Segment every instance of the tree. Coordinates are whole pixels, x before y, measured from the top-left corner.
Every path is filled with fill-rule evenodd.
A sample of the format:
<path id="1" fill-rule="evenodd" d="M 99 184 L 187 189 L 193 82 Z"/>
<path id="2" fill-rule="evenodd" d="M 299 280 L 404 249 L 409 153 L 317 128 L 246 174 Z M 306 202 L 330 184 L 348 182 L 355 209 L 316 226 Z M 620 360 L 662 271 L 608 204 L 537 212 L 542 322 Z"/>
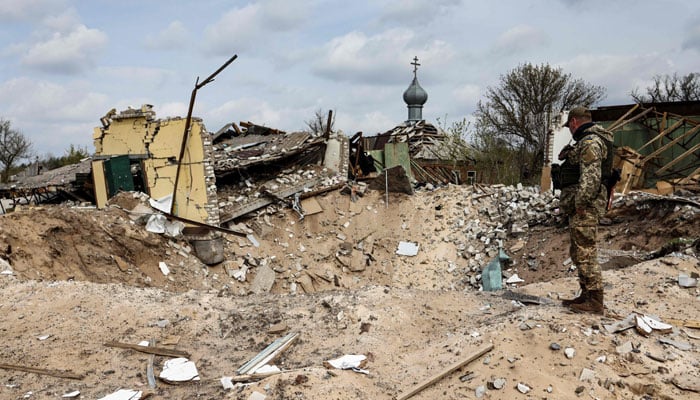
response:
<path id="1" fill-rule="evenodd" d="M 305 122 L 310 131 L 316 136 L 321 136 L 325 134 L 327 128 L 328 122 L 328 115 L 319 108 L 315 112 L 313 118 Z M 333 114 L 331 118 L 329 131 L 333 131 L 335 120 L 335 115 Z"/>
<path id="2" fill-rule="evenodd" d="M 640 103 L 669 102 L 692 101 L 696 101 L 700 100 L 700 73 L 692 73 L 679 77 L 675 72 L 672 76 L 666 75 L 658 75 L 654 76 L 652 85 L 646 88 L 646 94 L 640 94 L 636 89 L 630 93 L 635 102 Z"/>
<path id="3" fill-rule="evenodd" d="M 477 104 L 475 128 L 475 143 L 481 152 L 492 153 L 505 150 L 499 147 L 506 145 L 515 155 L 515 160 L 503 160 L 506 169 L 512 169 L 511 173 L 505 175 L 509 177 L 505 183 L 526 182 L 536 182 L 544 159 L 545 141 L 552 115 L 577 105 L 590 106 L 605 97 L 605 91 L 602 87 L 589 84 L 580 79 L 574 79 L 570 74 L 566 74 L 559 68 L 554 68 L 546 64 L 534 65 L 528 63 L 519 66 L 500 78 L 500 85 L 494 88 L 490 87 L 486 90 L 485 99 Z"/>
<path id="4" fill-rule="evenodd" d="M 0 164 L 2 164 L 2 173 L 0 179 L 4 183 L 8 182 L 11 170 L 19 160 L 31 157 L 31 151 L 32 143 L 20 132 L 11 128 L 10 121 L 0 118 Z"/>
<path id="5" fill-rule="evenodd" d="M 40 162 L 46 170 L 52 170 L 63 166 L 75 164 L 79 162 L 83 159 L 90 156 L 90 154 L 87 147 L 82 147 L 71 144 L 69 146 L 65 151 L 63 156 L 57 157 L 49 153 L 45 155 L 43 159 Z"/>

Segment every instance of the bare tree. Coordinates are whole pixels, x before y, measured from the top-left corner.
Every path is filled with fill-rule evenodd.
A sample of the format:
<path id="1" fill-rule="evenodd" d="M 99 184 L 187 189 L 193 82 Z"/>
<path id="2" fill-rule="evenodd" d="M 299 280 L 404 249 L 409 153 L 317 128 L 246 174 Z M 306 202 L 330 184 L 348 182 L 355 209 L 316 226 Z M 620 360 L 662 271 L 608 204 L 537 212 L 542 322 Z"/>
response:
<path id="1" fill-rule="evenodd" d="M 10 121 L 0 118 L 0 164 L 2 164 L 2 172 L 1 179 L 3 183 L 8 182 L 11 171 L 17 161 L 31 156 L 31 151 L 32 143 L 20 132 L 11 128 Z"/>
<path id="2" fill-rule="evenodd" d="M 478 103 L 476 112 L 475 135 L 475 143 L 482 145 L 496 145 L 504 142 L 517 153 L 517 162 L 508 165 L 513 171 L 512 178 L 521 181 L 536 181 L 544 155 L 545 139 L 549 128 L 551 116 L 577 105 L 590 106 L 605 97 L 605 88 L 589 84 L 580 79 L 575 79 L 558 68 L 554 68 L 546 64 L 534 65 L 528 63 L 519 66 L 500 78 L 500 86 L 488 88 L 485 95 L 486 100 Z M 479 148 L 482 153 L 488 153 L 499 149 Z"/>
<path id="3" fill-rule="evenodd" d="M 675 72 L 672 76 L 668 75 L 658 75 L 654 76 L 652 85 L 645 89 L 645 94 L 639 93 L 637 89 L 630 93 L 635 102 L 640 103 L 667 102 L 694 101 L 700 100 L 700 73 L 692 73 L 679 77 Z"/>
<path id="4" fill-rule="evenodd" d="M 324 113 L 321 109 L 317 109 L 312 119 L 305 121 L 305 123 L 310 131 L 316 136 L 322 136 L 326 131 L 328 123 L 328 117 L 327 113 Z M 333 112 L 331 119 L 329 131 L 333 131 L 334 124 L 335 120 L 335 116 Z"/>

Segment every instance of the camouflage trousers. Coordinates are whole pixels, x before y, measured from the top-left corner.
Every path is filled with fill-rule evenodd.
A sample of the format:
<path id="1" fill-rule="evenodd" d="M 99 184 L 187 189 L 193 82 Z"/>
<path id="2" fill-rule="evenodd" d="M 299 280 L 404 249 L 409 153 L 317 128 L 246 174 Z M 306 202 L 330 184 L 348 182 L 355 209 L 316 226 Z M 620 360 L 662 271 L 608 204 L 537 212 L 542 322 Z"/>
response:
<path id="1" fill-rule="evenodd" d="M 597 290 L 603 290 L 602 272 L 597 259 L 597 245 L 596 243 L 599 218 L 598 212 L 593 208 L 587 208 L 584 215 L 580 215 L 575 213 L 569 218 L 570 232 L 570 255 L 573 263 L 577 266 L 580 288 L 590 291 Z"/>

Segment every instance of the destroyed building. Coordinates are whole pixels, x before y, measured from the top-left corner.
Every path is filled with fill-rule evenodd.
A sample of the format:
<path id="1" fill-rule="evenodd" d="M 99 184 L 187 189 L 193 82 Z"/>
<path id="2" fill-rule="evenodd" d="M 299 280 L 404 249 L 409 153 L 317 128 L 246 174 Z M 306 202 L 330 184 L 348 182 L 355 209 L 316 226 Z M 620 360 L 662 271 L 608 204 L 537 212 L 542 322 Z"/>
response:
<path id="1" fill-rule="evenodd" d="M 403 99 L 407 106 L 408 116 L 406 121 L 387 131 L 374 136 L 364 137 L 359 133 L 351 138 L 351 148 L 356 148 L 356 158 L 352 161 L 353 153 L 351 153 L 351 162 L 356 168 L 362 152 L 367 152 L 380 168 L 379 171 L 392 168 L 400 165 L 411 180 L 434 184 L 452 183 L 456 184 L 473 183 L 477 181 L 477 173 L 474 160 L 466 151 L 458 151 L 465 146 L 459 146 L 441 129 L 423 119 L 422 110 L 428 99 L 428 94 L 419 83 L 417 76 L 418 60 L 415 56 L 413 62 L 413 79 L 403 94 Z"/>
<path id="2" fill-rule="evenodd" d="M 622 178 L 615 188 L 617 193 L 627 193 L 631 190 L 644 190 L 659 194 L 669 194 L 682 189 L 697 192 L 700 188 L 700 124 L 700 101 L 695 101 L 656 103 L 608 106 L 591 109 L 592 120 L 614 133 L 615 158 L 614 166 L 622 171 Z M 563 144 L 571 138 L 568 130 L 560 128 L 567 115 L 563 115 L 555 121 L 548 140 L 549 145 L 545 163 L 547 167 L 547 160 L 554 160 Z"/>

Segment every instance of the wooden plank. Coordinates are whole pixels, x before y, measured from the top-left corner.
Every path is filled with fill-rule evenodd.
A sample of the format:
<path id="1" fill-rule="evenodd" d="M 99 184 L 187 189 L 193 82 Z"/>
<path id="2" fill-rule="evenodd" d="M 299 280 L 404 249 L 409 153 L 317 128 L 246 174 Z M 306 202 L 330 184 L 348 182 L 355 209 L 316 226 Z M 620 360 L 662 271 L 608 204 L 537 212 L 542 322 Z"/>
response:
<path id="1" fill-rule="evenodd" d="M 690 328 L 699 329 L 700 329 L 700 321 L 697 320 L 679 319 L 664 318 L 664 321 L 671 324 L 678 326 L 682 326 Z"/>
<path id="2" fill-rule="evenodd" d="M 127 349 L 133 350 L 149 354 L 153 354 L 157 355 L 173 357 L 181 357 L 188 358 L 191 356 L 188 352 L 165 348 L 159 347 L 143 346 L 119 342 L 113 341 L 104 343 L 105 346 L 112 347 Z"/>
<path id="3" fill-rule="evenodd" d="M 674 131 L 684 123 L 686 121 L 683 119 L 681 119 L 675 123 L 670 127 L 666 129 L 661 132 L 656 136 L 646 143 L 639 148 L 638 147 L 637 152 L 641 152 L 641 150 L 658 140 L 662 139 L 664 137 L 668 134 Z"/>
<path id="4" fill-rule="evenodd" d="M 637 103 L 629 110 L 617 120 L 607 128 L 611 131 L 617 128 L 616 125 L 621 124 L 624 120 L 626 118 L 639 108 L 639 103 Z"/>
<path id="5" fill-rule="evenodd" d="M 82 375 L 78 375 L 71 372 L 64 371 L 43 369 L 3 363 L 0 363 L 0 369 L 5 369 L 16 370 L 26 372 L 34 373 L 42 375 L 47 375 L 61 378 L 74 379 L 82 379 L 85 377 Z"/>
<path id="6" fill-rule="evenodd" d="M 669 148 L 677 143 L 682 139 L 700 130 L 700 125 L 698 125 L 692 129 L 687 131 L 681 135 L 667 143 L 642 159 L 641 162 L 643 164 Z"/>
<path id="7" fill-rule="evenodd" d="M 698 143 L 690 149 L 674 159 L 658 170 L 656 171 L 656 175 L 657 175 L 665 171 L 672 166 L 686 158 L 687 156 L 691 155 L 695 155 L 697 156 L 696 152 L 700 149 L 700 143 Z M 700 125 L 697 127 L 696 128 L 700 127 Z M 693 174 L 689 175 L 692 176 Z"/>
<path id="8" fill-rule="evenodd" d="M 397 400 L 404 400 L 409 398 L 440 380 L 451 373 L 473 361 L 495 348 L 493 344 L 487 344 L 465 359 L 454 364 L 453 365 L 413 388 L 406 393 L 397 398 Z"/>
<path id="9" fill-rule="evenodd" d="M 611 131 L 614 129 L 616 130 L 621 128 L 628 124 L 633 122 L 643 117 L 647 114 L 654 110 L 653 108 L 649 108 L 632 118 L 624 122 L 618 126 L 616 126 L 612 129 L 610 129 Z"/>

